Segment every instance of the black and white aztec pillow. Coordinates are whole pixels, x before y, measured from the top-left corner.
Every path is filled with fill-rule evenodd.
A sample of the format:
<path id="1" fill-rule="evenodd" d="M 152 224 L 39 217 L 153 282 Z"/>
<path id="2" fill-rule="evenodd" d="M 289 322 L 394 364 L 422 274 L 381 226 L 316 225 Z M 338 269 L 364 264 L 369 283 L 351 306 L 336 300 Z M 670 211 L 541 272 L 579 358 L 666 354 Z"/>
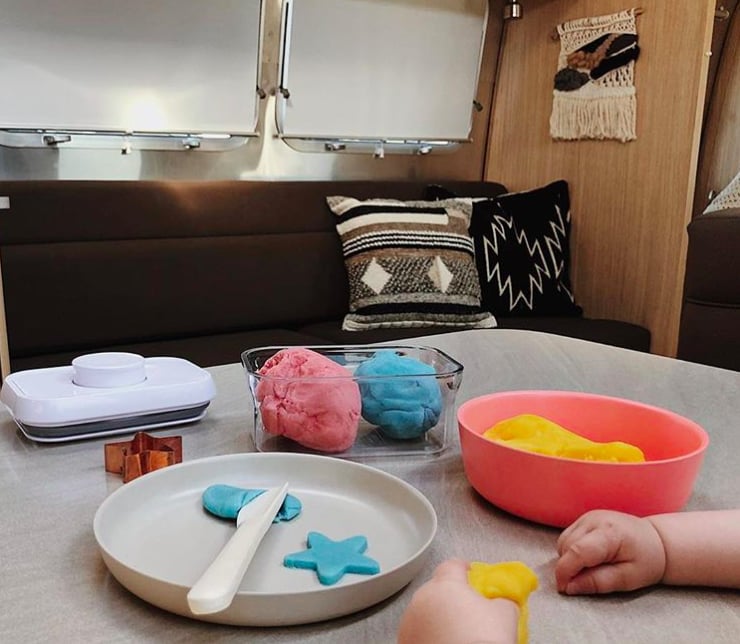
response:
<path id="1" fill-rule="evenodd" d="M 574 301 L 570 276 L 570 230 L 571 226 L 568 184 L 561 180 L 533 190 L 501 195 L 492 199 L 474 201 L 470 232 L 474 240 L 476 259 L 481 284 L 483 308 L 501 317 L 516 316 L 581 316 L 583 311 Z"/>
<path id="2" fill-rule="evenodd" d="M 481 308 L 481 292 L 475 260 L 473 241 L 468 232 L 472 208 L 470 201 L 454 199 L 434 202 L 375 199 L 363 201 L 343 196 L 327 196 L 327 203 L 337 218 L 336 227 L 341 240 L 349 282 L 350 295 L 349 312 L 345 317 L 343 327 L 346 331 L 393 327 L 414 327 L 437 326 L 468 328 L 489 328 L 497 325 L 493 316 Z"/>

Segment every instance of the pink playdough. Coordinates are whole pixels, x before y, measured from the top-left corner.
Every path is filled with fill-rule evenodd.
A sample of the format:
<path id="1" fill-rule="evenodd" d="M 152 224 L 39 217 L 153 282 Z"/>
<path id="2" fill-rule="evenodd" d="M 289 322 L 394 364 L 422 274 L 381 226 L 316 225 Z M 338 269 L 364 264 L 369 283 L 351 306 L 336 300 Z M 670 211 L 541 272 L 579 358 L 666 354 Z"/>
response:
<path id="1" fill-rule="evenodd" d="M 261 377 L 256 389 L 256 398 L 260 405 L 261 418 L 266 432 L 287 437 L 309 448 L 326 452 L 337 452 L 345 450 L 353 444 L 356 437 L 361 406 L 359 387 L 345 368 L 323 355 L 305 348 L 296 347 L 281 350 L 268 360 L 259 371 Z"/>

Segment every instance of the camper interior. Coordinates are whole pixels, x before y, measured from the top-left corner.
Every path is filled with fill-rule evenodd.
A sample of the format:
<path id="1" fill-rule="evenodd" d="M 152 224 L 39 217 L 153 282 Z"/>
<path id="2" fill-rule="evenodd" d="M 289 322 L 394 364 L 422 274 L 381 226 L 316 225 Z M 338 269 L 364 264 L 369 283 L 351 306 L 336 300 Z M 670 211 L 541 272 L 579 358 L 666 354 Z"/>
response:
<path id="1" fill-rule="evenodd" d="M 34 2 L 5 1 L 0 63 L 8 88 L 0 117 L 0 156 L 2 180 L 165 181 L 282 180 L 408 180 L 435 183 L 456 180 L 497 182 L 514 193 L 537 189 L 561 179 L 568 183 L 571 215 L 570 268 L 574 298 L 586 317 L 624 322 L 649 330 L 652 353 L 677 356 L 688 239 L 686 225 L 738 174 L 737 72 L 735 3 L 687 2 L 669 7 L 654 3 L 632 9 L 640 56 L 629 64 L 636 103 L 631 141 L 619 141 L 619 135 L 565 139 L 552 135 L 550 122 L 556 108 L 552 85 L 563 43 L 557 29 L 570 19 L 625 10 L 619 3 L 532 1 L 525 3 L 439 0 L 428 2 L 224 0 L 206 5 L 192 1 L 133 2 L 114 12 L 103 2 L 90 12 L 87 0 L 66 3 L 63 11 L 52 0 Z M 22 317 L 7 324 L 2 363 L 12 369 L 14 326 L 25 327 Z M 738 366 L 738 339 L 730 332 L 723 335 L 725 366 Z M 731 328 L 738 298 L 717 294 Z M 701 322 L 689 334 L 700 344 L 713 338 L 696 329 L 713 325 Z M 700 348 L 681 355 L 711 362 Z M 81 338 L 61 351 L 85 346 Z M 24 308 L 6 300 L 6 309 Z"/>
<path id="2" fill-rule="evenodd" d="M 0 559 L 2 563 L 0 642 L 160 642 L 451 643 L 496 639 L 496 627 L 455 639 L 439 623 L 473 625 L 467 572 L 411 635 L 397 630 L 437 565 L 447 560 L 527 565 L 526 585 L 517 595 L 520 641 L 575 643 L 737 642 L 740 624 L 737 514 L 710 530 L 715 511 L 740 507 L 740 44 L 739 0 L 312 0 L 0 0 L 0 402 Z M 561 521 L 534 519 L 526 508 L 551 500 L 543 513 L 604 511 L 644 527 L 651 517 L 701 512 L 698 528 L 680 532 L 696 549 L 697 576 L 677 580 L 665 570 L 641 591 L 572 598 L 555 582 Z M 512 447 L 487 436 L 500 421 L 538 422 L 538 417 L 592 444 L 630 444 L 644 459 L 630 463 L 530 449 L 534 437 Z M 228 604 L 194 612 L 187 595 L 206 570 L 250 530 L 253 538 L 228 567 Z M 214 513 L 203 500 L 213 485 L 230 488 L 228 512 Z M 321 574 L 325 549 L 340 548 L 339 581 Z M 78 378 L 74 361 L 98 356 L 98 382 Z M 489 407 L 472 431 L 459 410 L 471 400 Z M 368 361 L 391 354 L 401 367 L 363 374 Z M 266 499 L 286 494 L 295 520 L 285 520 Z M 243 351 L 265 347 L 265 363 L 246 364 Z M 490 584 L 486 608 L 513 596 Z M 188 384 L 162 376 L 185 362 Z M 265 515 L 244 522 L 253 498 Z M 195 383 L 199 399 L 173 398 Z M 592 561 L 583 574 L 605 569 Z"/>

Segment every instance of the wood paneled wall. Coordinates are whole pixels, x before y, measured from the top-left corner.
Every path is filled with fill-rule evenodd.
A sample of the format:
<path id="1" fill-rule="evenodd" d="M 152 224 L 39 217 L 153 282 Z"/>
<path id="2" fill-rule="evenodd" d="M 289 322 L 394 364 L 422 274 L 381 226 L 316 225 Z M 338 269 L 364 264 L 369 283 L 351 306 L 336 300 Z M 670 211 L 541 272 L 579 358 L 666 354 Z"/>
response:
<path id="1" fill-rule="evenodd" d="M 553 81 L 560 44 L 549 37 L 554 26 L 567 20 L 617 12 L 633 6 L 621 0 L 529 0 L 524 3 L 524 18 L 507 24 L 494 103 L 485 177 L 505 183 L 511 189 L 523 191 L 562 177 L 570 183 L 573 224 L 573 277 L 576 298 L 589 317 L 608 317 L 648 326 L 653 335 L 652 352 L 675 356 L 681 304 L 686 247 L 686 226 L 691 216 L 714 6 L 714 0 L 641 0 L 644 13 L 637 18 L 641 54 L 634 71 L 637 96 L 637 140 L 626 144 L 615 141 L 552 141 L 549 131 Z"/>

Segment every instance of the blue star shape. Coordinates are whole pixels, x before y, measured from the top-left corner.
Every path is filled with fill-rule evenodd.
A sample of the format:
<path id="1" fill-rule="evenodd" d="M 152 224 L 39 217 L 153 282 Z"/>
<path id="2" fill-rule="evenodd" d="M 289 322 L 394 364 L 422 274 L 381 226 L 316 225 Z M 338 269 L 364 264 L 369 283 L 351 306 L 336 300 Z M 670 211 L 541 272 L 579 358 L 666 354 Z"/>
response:
<path id="1" fill-rule="evenodd" d="M 322 585 L 333 585 L 348 573 L 364 574 L 369 575 L 377 574 L 380 570 L 378 562 L 362 554 L 367 548 L 367 539 L 363 536 L 355 536 L 339 541 L 333 541 L 320 532 L 308 532 L 307 541 L 308 549 L 286 555 L 283 562 L 284 566 L 291 568 L 311 569 L 316 571 L 319 580 Z"/>

